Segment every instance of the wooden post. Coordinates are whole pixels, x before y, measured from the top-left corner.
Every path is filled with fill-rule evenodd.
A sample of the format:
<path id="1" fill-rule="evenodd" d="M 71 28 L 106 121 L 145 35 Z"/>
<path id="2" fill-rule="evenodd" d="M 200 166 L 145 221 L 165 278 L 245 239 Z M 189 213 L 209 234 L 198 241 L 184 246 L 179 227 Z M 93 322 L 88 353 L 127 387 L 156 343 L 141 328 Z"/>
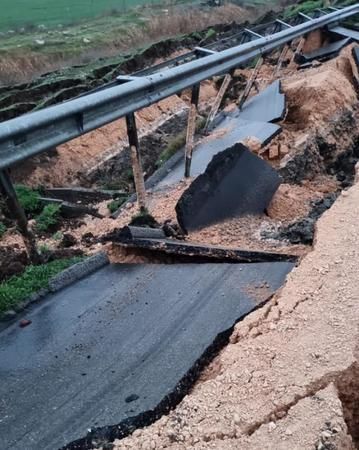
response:
<path id="1" fill-rule="evenodd" d="M 135 117 L 134 113 L 131 113 L 126 116 L 126 121 L 127 129 L 130 151 L 133 173 L 134 178 L 138 204 L 141 211 L 146 210 L 146 193 L 143 173 L 141 163 L 139 148 L 139 144 L 136 123 Z"/>
<path id="2" fill-rule="evenodd" d="M 283 62 L 287 53 L 289 49 L 289 45 L 287 44 L 286 43 L 283 47 L 277 62 L 276 68 L 274 70 L 273 74 L 272 79 L 275 79 L 279 73 L 282 67 Z"/>
<path id="3" fill-rule="evenodd" d="M 306 39 L 304 36 L 302 37 L 301 37 L 296 49 L 294 53 L 288 66 L 289 68 L 293 68 L 295 65 L 295 59 L 298 54 L 300 54 L 304 46 Z"/>
<path id="4" fill-rule="evenodd" d="M 218 92 L 207 119 L 205 127 L 205 131 L 207 131 L 216 116 L 226 91 L 229 85 L 233 78 L 233 75 L 234 71 L 229 72 L 231 73 L 226 74 L 226 75 Z"/>
<path id="5" fill-rule="evenodd" d="M 260 56 L 253 71 L 252 72 L 251 76 L 247 82 L 247 84 L 238 103 L 239 109 L 242 109 L 243 105 L 248 97 L 248 96 L 257 77 L 260 69 L 263 63 L 263 58 L 264 57 Z"/>
<path id="6" fill-rule="evenodd" d="M 32 232 L 28 228 L 28 222 L 25 213 L 20 205 L 14 188 L 10 178 L 8 170 L 2 170 L 0 173 L 0 191 L 5 201 L 8 210 L 12 217 L 16 222 L 19 230 L 23 237 L 24 242 L 30 261 L 35 264 L 39 264 L 41 261 L 41 257 L 37 251 L 35 238 Z"/>
<path id="7" fill-rule="evenodd" d="M 196 121 L 198 109 L 199 94 L 200 88 L 200 84 L 197 84 L 192 87 L 191 104 L 188 117 L 187 133 L 186 137 L 185 156 L 185 174 L 184 174 L 186 178 L 190 177 L 190 172 L 192 156 L 194 144 L 194 138 L 196 127 Z"/>

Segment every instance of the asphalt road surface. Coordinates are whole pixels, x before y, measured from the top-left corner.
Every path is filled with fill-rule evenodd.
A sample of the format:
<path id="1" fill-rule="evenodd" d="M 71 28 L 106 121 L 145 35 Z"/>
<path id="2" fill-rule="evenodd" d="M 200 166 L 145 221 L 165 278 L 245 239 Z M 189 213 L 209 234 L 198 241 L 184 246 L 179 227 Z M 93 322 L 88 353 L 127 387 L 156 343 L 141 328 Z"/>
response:
<path id="1" fill-rule="evenodd" d="M 35 307 L 25 316 L 33 322 L 23 330 L 15 323 L 0 333 L 0 450 L 54 450 L 86 435 L 88 429 L 121 423 L 126 418 L 154 408 L 168 394 L 174 391 L 176 385 L 212 343 L 218 334 L 230 328 L 238 320 L 280 287 L 293 264 L 284 262 L 243 264 L 110 265 L 53 295 Z"/>

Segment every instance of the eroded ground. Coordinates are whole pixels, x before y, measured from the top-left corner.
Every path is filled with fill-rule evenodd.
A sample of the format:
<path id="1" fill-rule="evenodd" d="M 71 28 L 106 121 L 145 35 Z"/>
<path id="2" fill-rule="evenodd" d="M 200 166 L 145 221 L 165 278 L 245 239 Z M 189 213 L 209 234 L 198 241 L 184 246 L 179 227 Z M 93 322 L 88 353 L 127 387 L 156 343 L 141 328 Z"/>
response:
<path id="1" fill-rule="evenodd" d="M 268 304 L 238 324 L 231 338 L 231 342 L 212 363 L 192 391 L 175 410 L 148 428 L 137 430 L 129 437 L 115 443 L 115 449 L 183 448 L 308 449 L 354 449 L 358 443 L 359 416 L 358 403 L 359 382 L 358 349 L 358 330 L 359 296 L 357 286 L 357 263 L 359 252 L 357 216 L 359 212 L 359 183 L 343 192 L 332 208 L 324 214 L 317 224 L 316 242 L 313 249 L 289 276 L 286 285 Z"/>
<path id="2" fill-rule="evenodd" d="M 196 242 L 255 250 L 264 250 L 295 254 L 301 257 L 299 265 L 290 275 L 285 286 L 270 302 L 237 325 L 229 344 L 208 367 L 192 390 L 172 412 L 148 428 L 136 430 L 133 435 L 115 443 L 115 449 L 136 448 L 171 448 L 318 449 L 353 449 L 359 445 L 358 398 L 359 384 L 357 319 L 359 300 L 357 285 L 359 184 L 354 182 L 354 166 L 358 159 L 359 116 L 357 107 L 356 70 L 349 45 L 337 58 L 305 70 L 289 67 L 284 68 L 280 75 L 287 102 L 287 114 L 281 123 L 282 133 L 262 149 L 252 139 L 246 144 L 277 169 L 283 178 L 283 183 L 275 195 L 266 213 L 260 216 L 231 219 L 189 234 L 187 239 Z M 109 157 L 125 148 L 125 129 L 119 122 L 62 147 L 53 160 L 45 161 L 29 173 L 17 174 L 21 178 L 55 185 L 75 179 L 77 183 L 85 172 L 103 163 L 103 149 Z M 105 201 L 95 206 L 106 218 L 85 217 L 62 225 L 58 231 L 74 236 L 72 248 L 91 253 L 106 246 L 113 261 L 139 262 L 133 255 L 125 255 L 114 245 L 101 243 L 101 237 L 129 223 L 139 210 L 134 202 L 127 203 L 116 220 L 111 218 Z M 168 220 L 176 222 L 175 206 L 191 179 L 166 188 L 148 191 L 148 210 L 161 225 Z M 187 112 L 189 98 L 184 95 L 164 101 L 139 114 L 141 133 L 150 135 L 175 113 Z M 261 69 L 258 80 L 259 89 L 265 88 L 273 79 L 274 66 L 268 62 Z M 200 107 L 205 111 L 216 92 L 216 85 L 207 83 Z M 56 249 L 60 244 L 51 234 L 40 235 L 40 244 Z M 4 248 L 16 239 L 14 230 L 9 230 L 1 242 Z M 55 161 L 56 177 L 43 178 Z M 322 42 L 317 36 L 308 42 L 314 48 Z M 233 99 L 227 99 L 227 109 L 233 109 Z M 247 78 L 250 72 L 244 69 L 240 74 Z M 15 242 L 21 252 L 21 239 Z M 85 169 L 81 157 L 86 160 Z"/>

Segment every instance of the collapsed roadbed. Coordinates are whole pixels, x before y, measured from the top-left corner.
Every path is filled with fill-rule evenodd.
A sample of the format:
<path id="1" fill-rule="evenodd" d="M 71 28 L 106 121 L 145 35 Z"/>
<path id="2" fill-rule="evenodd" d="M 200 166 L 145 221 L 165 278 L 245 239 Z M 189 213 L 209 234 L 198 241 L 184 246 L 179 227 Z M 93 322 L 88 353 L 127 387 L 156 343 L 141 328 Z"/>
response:
<path id="1" fill-rule="evenodd" d="M 204 447 L 209 448 L 289 448 L 300 442 L 300 448 L 321 448 L 329 442 L 351 449 L 357 442 L 356 374 L 353 312 L 357 306 L 355 295 L 356 224 L 358 184 L 344 192 L 353 182 L 358 156 L 358 121 L 355 62 L 356 47 L 348 44 L 335 59 L 298 70 L 283 68 L 283 81 L 272 84 L 273 64 L 263 65 L 258 77 L 258 89 L 278 99 L 277 112 L 261 119 L 251 129 L 265 129 L 269 138 L 242 133 L 240 137 L 224 126 L 215 128 L 212 136 L 200 137 L 193 155 L 202 155 L 196 179 L 181 180 L 183 165 L 174 166 L 172 173 L 162 174 L 149 193 L 150 227 L 147 231 L 121 227 L 145 220 L 134 201 L 127 202 L 115 219 L 104 213 L 107 204 L 96 204 L 101 217 L 86 216 L 71 229 L 71 247 L 93 251 L 104 245 L 113 263 L 53 296 L 26 313 L 32 324 L 20 331 L 15 323 L 2 333 L 0 344 L 0 368 L 5 380 L 0 392 L 9 413 L 0 423 L 3 448 L 46 448 L 89 449 L 128 436 L 114 444 L 116 448 Z M 208 203 L 199 201 L 186 212 L 190 222 L 204 204 L 212 218 L 187 227 L 179 215 L 180 205 L 189 193 L 194 197 L 199 191 L 210 199 Z M 258 183 L 236 183 L 235 177 L 249 167 L 230 163 L 242 153 L 250 156 Z M 246 127 L 253 122 L 253 116 L 242 119 L 236 108 L 228 104 L 224 111 L 224 122 Z M 229 176 L 237 190 L 231 194 L 230 185 L 217 203 L 212 201 Z M 261 193 L 255 213 L 244 201 Z M 244 105 L 243 112 L 260 103 L 261 93 Z M 202 372 L 230 338 L 231 344 Z M 319 232 L 314 239 L 316 220 L 331 207 L 319 223 Z M 211 147 L 211 138 L 214 158 L 211 163 L 205 150 Z M 277 294 L 299 257 L 303 258 Z M 299 436 L 304 417 L 307 437 Z M 226 171 L 216 170 L 228 156 Z M 34 404 L 38 405 L 41 416 L 32 414 Z M 225 198 L 227 202 L 224 216 L 220 210 Z M 19 419 L 23 427 L 21 437 L 18 432 Z M 29 389 L 29 378 L 37 391 Z M 165 234 L 172 231 L 179 240 Z M 157 421 L 152 427 L 136 430 Z"/>

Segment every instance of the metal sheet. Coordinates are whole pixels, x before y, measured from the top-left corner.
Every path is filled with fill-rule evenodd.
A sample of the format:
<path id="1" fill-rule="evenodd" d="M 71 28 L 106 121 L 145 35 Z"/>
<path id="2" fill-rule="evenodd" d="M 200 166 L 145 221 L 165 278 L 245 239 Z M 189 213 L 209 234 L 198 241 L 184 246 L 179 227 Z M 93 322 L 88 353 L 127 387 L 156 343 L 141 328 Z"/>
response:
<path id="1" fill-rule="evenodd" d="M 242 109 L 237 117 L 250 121 L 274 122 L 277 121 L 282 120 L 285 114 L 285 95 L 281 93 L 281 85 L 279 80 L 276 80 L 264 90 L 251 98 L 244 104 Z"/>
<path id="2" fill-rule="evenodd" d="M 293 263 L 279 262 L 251 264 L 118 265 L 110 265 L 58 293 L 27 316 L 33 323 L 23 330 L 13 325 L 0 334 L 0 450 L 54 450 L 86 435 L 88 429 L 121 423 L 124 419 L 155 408 L 163 398 L 174 390 L 177 384 L 220 333 L 232 327 L 236 320 L 249 312 L 281 286 Z M 268 290 L 256 288 L 268 282 Z"/>
<path id="3" fill-rule="evenodd" d="M 197 177 L 183 194 L 176 205 L 177 219 L 181 227 L 185 231 L 199 229 L 222 221 L 229 218 L 255 214 L 262 214 L 271 200 L 281 181 L 277 172 L 266 162 L 254 154 L 241 144 L 236 145 L 216 155 L 212 160 L 203 174 Z"/>

